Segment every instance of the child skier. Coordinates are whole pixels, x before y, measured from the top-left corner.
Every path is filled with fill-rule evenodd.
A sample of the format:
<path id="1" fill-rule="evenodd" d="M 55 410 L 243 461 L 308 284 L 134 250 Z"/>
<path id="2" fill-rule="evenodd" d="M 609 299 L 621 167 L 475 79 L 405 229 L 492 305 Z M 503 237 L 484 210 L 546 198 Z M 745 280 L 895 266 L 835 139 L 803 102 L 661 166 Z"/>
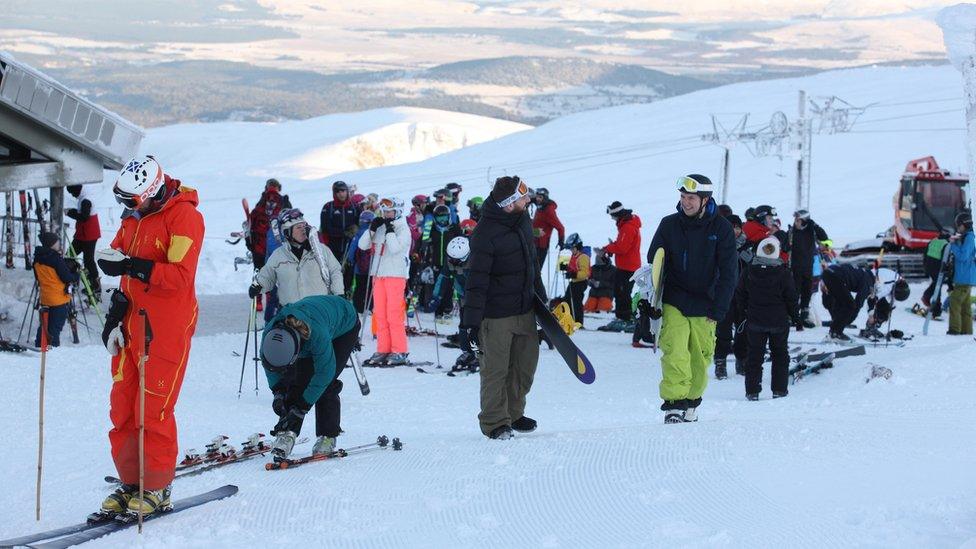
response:
<path id="1" fill-rule="evenodd" d="M 594 264 L 591 268 L 591 274 L 588 283 L 590 290 L 584 306 L 584 312 L 590 313 L 599 312 L 610 312 L 613 308 L 612 302 L 614 285 L 615 267 L 609 263 L 606 254 L 595 250 Z"/>
<path id="2" fill-rule="evenodd" d="M 454 291 L 458 296 L 460 304 L 460 313 L 463 317 L 464 305 L 464 287 L 467 276 L 467 263 L 470 253 L 469 236 L 457 236 L 448 243 L 447 252 L 449 257 L 448 267 L 453 273 Z M 480 365 L 477 356 L 474 352 L 467 337 L 467 331 L 459 330 L 457 342 L 462 351 L 451 371 L 459 371 L 478 372 Z"/>
<path id="3" fill-rule="evenodd" d="M 566 238 L 565 245 L 571 249 L 572 254 L 568 262 L 565 266 L 565 275 L 569 283 L 563 300 L 569 303 L 574 321 L 579 324 L 582 330 L 584 318 L 583 297 L 590 275 L 590 263 L 589 256 L 583 252 L 583 244 L 578 234 L 574 233 Z"/>
<path id="4" fill-rule="evenodd" d="M 757 247 L 756 256 L 740 278 L 735 298 L 736 305 L 740 318 L 745 318 L 748 341 L 748 358 L 746 362 L 745 387 L 747 400 L 758 400 L 761 389 L 762 373 L 767 341 L 772 359 L 771 387 L 774 399 L 787 396 L 789 357 L 787 346 L 790 324 L 798 325 L 800 321 L 798 305 L 799 299 L 791 271 L 780 258 L 780 244 L 778 238 L 770 236 L 762 240 Z"/>
<path id="5" fill-rule="evenodd" d="M 338 377 L 353 351 L 358 347 L 359 320 L 352 304 L 341 296 L 310 296 L 291 304 L 283 306 L 264 330 L 260 355 L 273 396 L 272 408 L 279 419 L 271 433 L 276 436 L 272 449 L 272 456 L 275 461 L 288 459 L 307 413 L 315 404 L 316 438 L 312 454 L 327 454 L 335 451 L 337 438 L 340 432 L 340 394 L 343 384 Z"/>
<path id="6" fill-rule="evenodd" d="M 68 291 L 69 286 L 79 281 L 80 264 L 73 260 L 66 261 L 60 254 L 61 250 L 60 240 L 55 233 L 45 232 L 40 235 L 40 245 L 35 248 L 33 263 L 33 270 L 38 286 L 40 306 L 48 308 L 47 333 L 47 341 L 52 347 L 60 346 L 60 334 L 67 319 L 70 307 L 71 295 Z M 34 345 L 40 347 L 42 325 L 39 323 Z"/>

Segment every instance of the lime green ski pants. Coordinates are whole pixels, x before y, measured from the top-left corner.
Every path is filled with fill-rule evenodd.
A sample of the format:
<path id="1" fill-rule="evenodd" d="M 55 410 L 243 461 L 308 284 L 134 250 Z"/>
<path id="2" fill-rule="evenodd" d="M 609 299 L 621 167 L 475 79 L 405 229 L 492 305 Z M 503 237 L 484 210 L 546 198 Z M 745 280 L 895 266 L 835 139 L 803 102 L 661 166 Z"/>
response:
<path id="1" fill-rule="evenodd" d="M 685 317 L 676 307 L 666 304 L 663 307 L 662 327 L 659 336 L 659 346 L 663 352 L 661 360 L 663 376 L 660 386 L 660 397 L 667 403 L 698 399 L 702 397 L 708 382 L 707 370 L 712 361 L 715 345 L 715 323 L 708 321 L 707 317 Z"/>

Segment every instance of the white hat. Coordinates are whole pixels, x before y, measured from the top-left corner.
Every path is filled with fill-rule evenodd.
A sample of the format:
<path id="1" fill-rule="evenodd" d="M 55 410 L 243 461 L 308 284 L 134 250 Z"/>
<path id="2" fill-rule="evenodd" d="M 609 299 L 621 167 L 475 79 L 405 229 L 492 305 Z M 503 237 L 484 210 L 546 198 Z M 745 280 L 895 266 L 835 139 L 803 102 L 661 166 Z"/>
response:
<path id="1" fill-rule="evenodd" d="M 775 237 L 767 237 L 760 242 L 756 251 L 757 256 L 761 258 L 772 259 L 778 259 L 780 254 L 780 241 Z"/>

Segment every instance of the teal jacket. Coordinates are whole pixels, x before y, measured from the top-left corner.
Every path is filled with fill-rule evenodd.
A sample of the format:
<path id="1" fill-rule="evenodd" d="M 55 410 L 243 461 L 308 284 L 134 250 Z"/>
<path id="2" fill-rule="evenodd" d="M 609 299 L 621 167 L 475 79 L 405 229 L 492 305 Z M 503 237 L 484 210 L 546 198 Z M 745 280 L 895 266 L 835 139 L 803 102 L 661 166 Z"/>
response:
<path id="1" fill-rule="evenodd" d="M 336 359 L 332 343 L 333 339 L 354 329 L 358 316 L 351 302 L 340 296 L 330 296 L 316 295 L 307 297 L 283 307 L 279 311 L 264 327 L 265 334 L 278 322 L 292 316 L 306 323 L 310 328 L 310 339 L 302 341 L 298 357 L 303 358 L 313 357 L 314 372 L 303 394 L 304 401 L 310 406 L 318 400 L 336 376 Z M 282 374 L 265 370 L 270 388 L 274 388 L 282 379 Z"/>

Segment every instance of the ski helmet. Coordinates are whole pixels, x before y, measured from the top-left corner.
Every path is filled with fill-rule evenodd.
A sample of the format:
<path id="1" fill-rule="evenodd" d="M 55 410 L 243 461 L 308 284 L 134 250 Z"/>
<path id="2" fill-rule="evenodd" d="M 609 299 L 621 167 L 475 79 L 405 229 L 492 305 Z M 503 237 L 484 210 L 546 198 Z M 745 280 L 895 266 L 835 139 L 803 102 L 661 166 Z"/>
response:
<path id="1" fill-rule="evenodd" d="M 577 233 L 572 233 L 565 238 L 564 243 L 567 248 L 571 248 L 582 247 L 582 243 L 581 239 Z"/>
<path id="2" fill-rule="evenodd" d="M 463 187 L 459 184 L 455 182 L 451 182 L 444 187 L 454 196 L 458 195 L 463 191 Z"/>
<path id="3" fill-rule="evenodd" d="M 686 193 L 692 193 L 697 195 L 702 198 L 707 198 L 712 196 L 713 188 L 713 184 L 709 178 L 700 174 L 689 174 L 678 179 L 676 184 L 679 191 Z"/>
<path id="4" fill-rule="evenodd" d="M 540 197 L 544 200 L 548 200 L 549 198 L 549 192 L 547 188 L 541 187 L 535 190 L 535 195 L 536 197 Z"/>
<path id="5" fill-rule="evenodd" d="M 904 301 L 908 299 L 910 295 L 910 289 L 909 284 L 905 280 L 900 278 L 895 284 L 893 290 L 893 295 L 896 301 Z"/>
<path id="6" fill-rule="evenodd" d="M 755 221 L 756 219 L 755 212 L 755 208 L 754 207 L 750 207 L 745 210 L 744 215 L 745 219 L 748 221 Z"/>
<path id="7" fill-rule="evenodd" d="M 360 225 L 364 224 L 369 224 L 375 219 L 376 215 L 375 213 L 369 210 L 364 210 L 359 217 L 359 221 Z"/>
<path id="8" fill-rule="evenodd" d="M 444 204 L 435 206 L 432 212 L 436 222 L 441 221 L 445 221 L 442 223 L 437 224 L 445 225 L 449 224 L 450 220 L 450 208 Z"/>
<path id="9" fill-rule="evenodd" d="M 447 202 L 450 202 L 452 194 L 448 189 L 443 188 L 435 191 L 433 194 L 434 199 L 443 199 Z"/>
<path id="10" fill-rule="evenodd" d="M 460 222 L 459 227 L 465 236 L 469 235 L 473 232 L 477 225 L 476 221 L 472 219 L 465 219 Z"/>
<path id="11" fill-rule="evenodd" d="M 755 220 L 760 222 L 764 222 L 767 216 L 776 216 L 777 214 L 776 210 L 774 207 L 767 205 L 760 205 L 755 208 L 753 213 Z"/>
<path id="12" fill-rule="evenodd" d="M 447 253 L 450 258 L 460 261 L 465 261 L 470 253 L 470 247 L 468 237 L 464 236 L 459 236 L 450 240 L 447 246 Z"/>
<path id="13" fill-rule="evenodd" d="M 263 367 L 268 371 L 280 373 L 286 371 L 296 361 L 301 345 L 300 337 L 298 331 L 282 322 L 278 322 L 264 335 L 261 346 L 261 359 Z"/>
<path id="14" fill-rule="evenodd" d="M 793 213 L 795 218 L 806 221 L 810 219 L 811 215 L 809 211 L 804 209 L 800 209 Z"/>
<path id="15" fill-rule="evenodd" d="M 421 208 L 427 205 L 428 201 L 428 197 L 422 194 L 418 194 L 413 197 L 411 202 L 414 207 Z"/>
<path id="16" fill-rule="evenodd" d="M 476 210 L 481 210 L 484 202 L 484 198 L 480 196 L 476 196 L 468 200 L 467 205 L 469 209 Z"/>
<path id="17" fill-rule="evenodd" d="M 151 154 L 131 159 L 122 169 L 113 188 L 113 192 L 117 201 L 126 208 L 134 210 L 147 200 L 161 199 L 165 191 L 165 178 L 163 170 L 157 160 Z"/>
<path id="18" fill-rule="evenodd" d="M 277 219 L 276 228 L 278 240 L 282 242 L 291 241 L 291 236 L 292 228 L 297 225 L 305 224 L 307 228 L 307 223 L 300 209 L 293 208 L 291 209 L 284 209 L 278 214 Z"/>
<path id="19" fill-rule="evenodd" d="M 341 191 L 349 191 L 349 185 L 343 181 L 335 181 L 332 185 L 332 189 L 333 195 Z"/>
<path id="20" fill-rule="evenodd" d="M 770 259 L 778 259 L 780 254 L 780 241 L 775 237 L 770 236 L 762 240 L 758 245 L 756 251 L 756 255 L 761 258 Z"/>
<path id="21" fill-rule="evenodd" d="M 404 207 L 403 201 L 397 198 L 383 198 L 377 202 L 377 212 L 380 216 L 390 211 L 394 212 L 394 219 L 398 219 L 402 216 Z"/>
<path id="22" fill-rule="evenodd" d="M 874 296 L 880 299 L 885 298 L 892 293 L 895 286 L 900 277 L 894 270 L 887 268 L 878 268 L 875 273 L 875 279 Z"/>
<path id="23" fill-rule="evenodd" d="M 956 215 L 955 220 L 955 226 L 963 226 L 967 229 L 971 229 L 973 225 L 972 214 L 968 211 L 963 211 Z"/>

